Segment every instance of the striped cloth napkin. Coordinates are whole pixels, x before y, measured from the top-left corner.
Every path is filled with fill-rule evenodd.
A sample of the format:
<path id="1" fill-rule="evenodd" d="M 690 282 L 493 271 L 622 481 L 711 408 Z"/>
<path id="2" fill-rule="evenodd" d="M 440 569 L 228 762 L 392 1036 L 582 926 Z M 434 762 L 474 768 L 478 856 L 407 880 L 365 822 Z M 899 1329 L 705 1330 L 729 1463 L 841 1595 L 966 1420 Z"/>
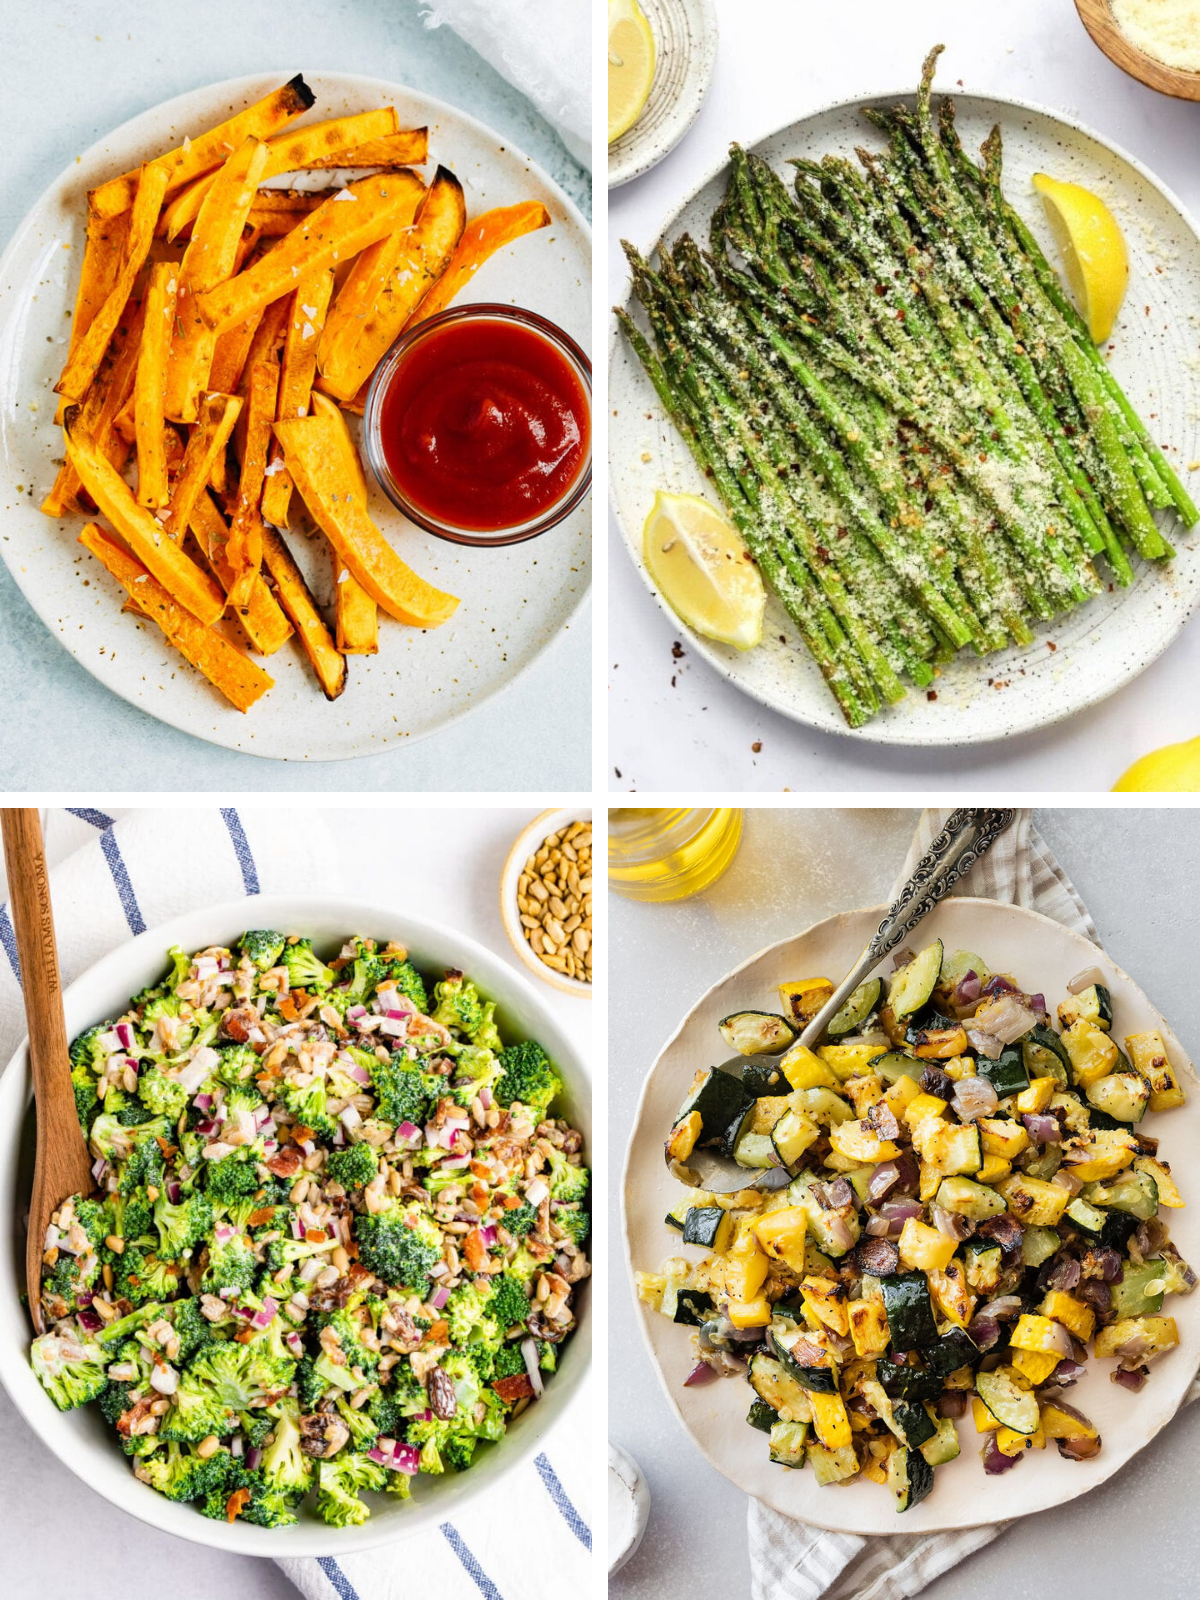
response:
<path id="1" fill-rule="evenodd" d="M 1010 1524 L 1006 1522 L 946 1533 L 867 1537 L 822 1530 L 785 1516 L 751 1498 L 748 1508 L 752 1600 L 906 1600 L 975 1550 L 997 1538 Z M 1077 891 L 1034 827 L 1030 810 L 1021 808 L 1009 828 L 953 892 L 957 895 L 1008 901 L 1043 914 L 1099 944 L 1098 933 Z M 895 897 L 944 823 L 949 811 L 925 810 L 910 849 L 891 892 Z M 1200 1397 L 1199 1381 L 1185 1396 L 1185 1405 Z"/>
<path id="2" fill-rule="evenodd" d="M 313 810 L 211 808 L 203 810 L 149 809 L 107 812 L 84 808 L 42 813 L 63 985 L 113 948 L 135 935 L 190 910 L 247 896 L 276 893 L 337 893 L 342 885 L 333 838 L 323 818 Z M 277 1564 L 309 1600 L 410 1600 L 414 1592 L 436 1593 L 441 1600 L 546 1600 L 584 1591 L 591 1573 L 591 1530 L 579 1507 L 587 1508 L 589 1466 L 580 1446 L 580 1413 L 576 1405 L 562 1418 L 535 1460 L 514 1470 L 475 1506 L 429 1533 L 350 1557 L 282 1560 Z M 0 909 L 0 1064 L 7 1061 L 26 1033 L 12 925 L 5 903 Z"/>

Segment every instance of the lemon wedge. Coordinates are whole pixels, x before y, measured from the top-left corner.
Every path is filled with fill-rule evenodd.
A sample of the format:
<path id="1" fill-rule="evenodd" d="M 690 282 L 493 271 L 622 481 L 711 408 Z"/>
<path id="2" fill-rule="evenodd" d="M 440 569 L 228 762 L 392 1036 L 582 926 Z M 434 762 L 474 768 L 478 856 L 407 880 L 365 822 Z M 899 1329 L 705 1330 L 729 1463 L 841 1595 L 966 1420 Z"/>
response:
<path id="1" fill-rule="evenodd" d="M 746 651 L 760 643 L 766 595 L 762 579 L 736 530 L 703 498 L 658 491 L 643 531 L 643 549 L 646 566 L 664 599 L 690 628 L 707 637 Z"/>
<path id="2" fill-rule="evenodd" d="M 1200 792 L 1200 737 L 1190 740 L 1166 746 L 1139 759 L 1128 769 L 1114 786 L 1113 792 Z"/>
<path id="3" fill-rule="evenodd" d="M 656 65 L 656 47 L 649 23 L 637 0 L 609 0 L 608 70 L 608 143 L 612 144 L 633 126 L 641 115 L 651 91 Z"/>
<path id="4" fill-rule="evenodd" d="M 1111 211 L 1098 196 L 1080 185 L 1056 180 L 1043 173 L 1035 173 L 1031 182 L 1041 197 L 1064 262 L 1069 284 L 1095 344 L 1103 344 L 1110 336 L 1128 285 L 1129 269 L 1127 252 L 1122 233 Z"/>

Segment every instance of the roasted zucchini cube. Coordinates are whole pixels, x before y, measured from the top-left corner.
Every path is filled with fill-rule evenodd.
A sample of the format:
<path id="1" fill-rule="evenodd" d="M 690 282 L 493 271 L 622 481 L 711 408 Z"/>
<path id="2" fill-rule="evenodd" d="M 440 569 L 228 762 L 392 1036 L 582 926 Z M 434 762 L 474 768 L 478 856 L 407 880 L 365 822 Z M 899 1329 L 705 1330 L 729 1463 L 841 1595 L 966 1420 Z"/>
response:
<path id="1" fill-rule="evenodd" d="M 1156 1112 L 1172 1109 L 1185 1103 L 1186 1097 L 1170 1064 L 1165 1045 L 1157 1029 L 1149 1032 L 1127 1036 L 1125 1041 L 1134 1067 L 1147 1081 L 1150 1087 L 1149 1110 Z"/>
<path id="2" fill-rule="evenodd" d="M 734 1225 L 731 1213 L 719 1207 L 689 1207 L 684 1223 L 683 1232 L 683 1243 L 702 1246 L 722 1256 L 727 1251 L 732 1238 Z"/>
<path id="3" fill-rule="evenodd" d="M 744 1011 L 731 1014 L 720 1021 L 718 1028 L 723 1040 L 738 1054 L 749 1056 L 760 1055 L 775 1055 L 788 1048 L 795 1040 L 795 1033 L 784 1017 L 771 1013 L 755 1011 Z"/>
<path id="4" fill-rule="evenodd" d="M 916 955 L 893 975 L 888 996 L 889 1008 L 897 1019 L 908 1017 L 920 1009 L 930 998 L 940 978 L 943 956 L 943 943 L 938 939 Z"/>
<path id="5" fill-rule="evenodd" d="M 1086 1088 L 1115 1069 L 1121 1059 L 1117 1044 L 1105 1032 L 1086 1021 L 1079 1021 L 1068 1027 L 1061 1037 L 1061 1041 L 1070 1058 L 1074 1085 L 1078 1088 Z"/>
<path id="6" fill-rule="evenodd" d="M 1088 1086 L 1086 1092 L 1089 1103 L 1121 1123 L 1134 1124 L 1141 1120 L 1148 1106 L 1151 1094 L 1150 1084 L 1135 1070 L 1118 1070 L 1104 1076 Z"/>
<path id="7" fill-rule="evenodd" d="M 781 984 L 778 989 L 782 1009 L 786 1017 L 801 1031 L 833 995 L 833 984 L 825 978 L 811 978 Z"/>
<path id="8" fill-rule="evenodd" d="M 771 1427 L 769 1453 L 772 1462 L 793 1468 L 804 1466 L 808 1428 L 807 1423 L 791 1422 L 779 1422 Z"/>
<path id="9" fill-rule="evenodd" d="M 1136 1338 L 1144 1345 L 1140 1360 L 1149 1360 L 1178 1345 L 1179 1339 L 1175 1318 L 1167 1316 L 1142 1316 L 1120 1320 L 1103 1329 L 1097 1334 L 1094 1347 L 1096 1356 L 1101 1359 L 1119 1354 L 1122 1347 Z"/>
<path id="10" fill-rule="evenodd" d="M 1014 1173 L 997 1184 L 997 1190 L 1004 1196 L 1009 1210 L 1019 1221 L 1049 1228 L 1055 1227 L 1060 1220 L 1070 1198 L 1070 1193 L 1066 1188 L 1018 1173 Z"/>
<path id="11" fill-rule="evenodd" d="M 1113 1014 L 1110 992 L 1105 985 L 1095 984 L 1075 995 L 1069 995 L 1058 1005 L 1058 1017 L 1064 1028 L 1069 1028 L 1078 1022 L 1083 1021 L 1105 1031 L 1111 1029 Z"/>

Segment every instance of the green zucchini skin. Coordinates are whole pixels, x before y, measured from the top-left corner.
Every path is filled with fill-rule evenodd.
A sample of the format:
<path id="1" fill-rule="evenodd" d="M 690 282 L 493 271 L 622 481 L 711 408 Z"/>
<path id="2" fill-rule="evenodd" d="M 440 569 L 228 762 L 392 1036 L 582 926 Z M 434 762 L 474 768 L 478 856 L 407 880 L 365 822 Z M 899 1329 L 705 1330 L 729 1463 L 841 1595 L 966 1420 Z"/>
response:
<path id="1" fill-rule="evenodd" d="M 901 1051 L 891 1051 L 872 1062 L 872 1070 L 884 1079 L 886 1083 L 893 1084 L 902 1076 L 908 1076 L 920 1082 L 926 1063 Z"/>
<path id="2" fill-rule="evenodd" d="M 677 1324 L 692 1326 L 700 1326 L 713 1317 L 715 1308 L 710 1294 L 693 1289 L 684 1288 L 679 1290 L 673 1321 Z"/>
<path id="3" fill-rule="evenodd" d="M 749 1425 L 768 1434 L 778 1420 L 778 1414 L 770 1405 L 760 1398 L 756 1398 L 752 1403 L 748 1412 L 746 1420 Z"/>
<path id="4" fill-rule="evenodd" d="M 748 1098 L 738 1078 L 717 1068 L 700 1069 L 694 1077 L 688 1094 L 675 1119 L 676 1125 L 693 1111 L 699 1112 L 701 1119 L 701 1131 L 698 1143 L 704 1143 L 719 1139 L 724 1135 L 735 1116 L 745 1109 L 745 1103 Z"/>
<path id="5" fill-rule="evenodd" d="M 727 1016 L 718 1023 L 719 1032 L 726 1043 L 739 1054 L 748 1056 L 780 1054 L 794 1042 L 797 1034 L 785 1018 L 775 1013 L 752 1011 L 740 1011 Z"/>
<path id="6" fill-rule="evenodd" d="M 899 1365 L 885 1358 L 877 1361 L 877 1377 L 889 1398 L 893 1400 L 935 1400 L 940 1396 L 943 1387 L 942 1378 L 928 1369 Z"/>
<path id="7" fill-rule="evenodd" d="M 898 1512 L 903 1512 L 917 1506 L 932 1490 L 934 1474 L 933 1469 L 918 1449 L 903 1448 L 895 1451 L 890 1458 L 888 1472 L 889 1485 L 896 1500 Z"/>
<path id="8" fill-rule="evenodd" d="M 916 1271 L 883 1276 L 880 1280 L 893 1350 L 911 1351 L 937 1342 L 938 1334 L 925 1272 Z"/>
<path id="9" fill-rule="evenodd" d="M 907 1445 L 912 1449 L 917 1449 L 936 1434 L 937 1430 L 924 1406 L 916 1402 L 900 1401 L 893 1404 L 893 1417 L 903 1433 Z"/>
<path id="10" fill-rule="evenodd" d="M 1043 1076 L 1054 1076 L 1067 1087 L 1073 1086 L 1073 1073 L 1068 1055 L 1058 1035 L 1050 1028 L 1044 1025 L 1037 1025 L 1020 1042 L 1023 1063 L 1030 1079 Z"/>
<path id="11" fill-rule="evenodd" d="M 1039 1408 L 1036 1395 L 1020 1388 L 1001 1371 L 977 1374 L 976 1391 L 987 1410 L 1002 1426 L 1027 1436 L 1035 1432 L 1039 1423 Z"/>
<path id="12" fill-rule="evenodd" d="M 920 1010 L 928 1001 L 939 980 L 943 957 L 943 944 L 937 939 L 893 975 L 889 995 L 889 1004 L 895 1016 L 901 1020 Z"/>
<path id="13" fill-rule="evenodd" d="M 755 1101 L 748 1096 L 733 1118 L 719 1142 L 721 1154 L 728 1159 L 734 1159 L 737 1146 L 744 1133 L 748 1132 L 754 1113 Z"/>
<path id="14" fill-rule="evenodd" d="M 790 1085 L 778 1067 L 772 1061 L 759 1059 L 747 1062 L 743 1070 L 741 1081 L 745 1093 L 754 1098 L 786 1094 L 790 1092 Z"/>
<path id="15" fill-rule="evenodd" d="M 718 1206 L 689 1208 L 685 1219 L 682 1238 L 684 1243 L 698 1245 L 722 1255 L 727 1247 L 732 1229 L 732 1219 L 729 1212 Z"/>
<path id="16" fill-rule="evenodd" d="M 1023 1054 L 1018 1044 L 1005 1046 L 999 1059 L 978 1055 L 976 1059 L 977 1074 L 987 1079 L 1001 1099 L 1029 1088 L 1029 1074 L 1024 1063 Z"/>
<path id="17" fill-rule="evenodd" d="M 826 1031 L 831 1038 L 839 1038 L 857 1031 L 879 1004 L 883 982 L 877 977 L 865 979 L 854 991 L 830 1021 Z"/>
<path id="18" fill-rule="evenodd" d="M 838 1392 L 836 1371 L 830 1365 L 806 1366 L 793 1356 L 790 1348 L 778 1334 L 772 1333 L 769 1343 L 784 1371 L 807 1391 L 833 1395 Z"/>
<path id="19" fill-rule="evenodd" d="M 934 1343 L 922 1349 L 922 1358 L 927 1369 L 938 1378 L 943 1378 L 965 1366 L 976 1367 L 982 1358 L 982 1353 L 968 1333 L 962 1328 L 952 1327 Z"/>

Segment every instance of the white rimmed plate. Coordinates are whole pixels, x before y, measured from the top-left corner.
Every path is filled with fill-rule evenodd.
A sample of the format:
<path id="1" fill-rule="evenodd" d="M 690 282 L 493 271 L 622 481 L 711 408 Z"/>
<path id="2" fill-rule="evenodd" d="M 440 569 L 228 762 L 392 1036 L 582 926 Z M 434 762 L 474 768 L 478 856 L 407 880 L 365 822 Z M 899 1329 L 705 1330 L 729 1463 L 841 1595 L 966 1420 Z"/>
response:
<path id="1" fill-rule="evenodd" d="M 1006 194 L 1041 239 L 1052 262 L 1057 257 L 1029 177 L 1038 169 L 1096 190 L 1112 208 L 1124 232 L 1131 265 L 1130 289 L 1113 340 L 1112 369 L 1186 483 L 1186 465 L 1200 458 L 1200 414 L 1194 402 L 1196 354 L 1195 308 L 1200 302 L 1200 236 L 1179 202 L 1144 166 L 1097 134 L 1059 115 L 1009 99 L 956 93 L 957 125 L 972 153 L 997 121 L 1004 133 Z M 1200 529 L 1188 537 L 1174 520 L 1163 521 L 1179 554 L 1165 570 L 1135 562 L 1139 578 L 1130 589 L 1112 592 L 1038 630 L 1030 649 L 1012 648 L 982 661 L 962 651 L 937 681 L 936 701 L 911 688 L 904 702 L 881 713 L 851 737 L 881 744 L 951 746 L 1003 738 L 1055 723 L 1106 698 L 1141 672 L 1180 634 L 1200 595 Z M 612 498 L 630 557 L 657 598 L 641 559 L 642 527 L 658 488 L 715 495 L 669 422 L 632 352 L 618 332 L 611 345 L 608 417 Z M 720 673 L 756 700 L 802 724 L 840 734 L 850 731 L 778 601 L 770 599 L 762 646 L 745 653 L 690 635 L 692 646 Z M 891 104 L 912 96 L 891 91 L 857 97 L 809 115 L 749 146 L 786 175 L 788 157 L 850 154 L 857 143 L 878 148 L 880 139 L 860 115 L 863 106 Z M 725 162 L 664 223 L 663 238 L 689 232 L 707 246 L 710 215 L 725 190 Z M 673 632 L 682 625 L 663 605 Z"/>
<path id="2" fill-rule="evenodd" d="M 195 1506 L 171 1502 L 136 1479 L 118 1441 L 94 1405 L 59 1413 L 27 1362 L 32 1330 L 20 1296 L 24 1286 L 24 1224 L 32 1176 L 34 1122 L 27 1051 L 23 1042 L 0 1079 L 0 1380 L 30 1427 L 67 1468 L 112 1504 L 150 1525 L 188 1540 L 248 1555 L 286 1557 L 347 1554 L 427 1530 L 493 1487 L 508 1469 L 531 1457 L 580 1392 L 590 1361 L 590 1295 L 585 1284 L 578 1298 L 579 1325 L 562 1349 L 560 1368 L 546 1383 L 544 1397 L 517 1419 L 500 1442 L 483 1448 L 469 1472 L 417 1480 L 411 1501 L 380 1493 L 369 1496 L 372 1517 L 360 1527 L 331 1529 L 307 1505 L 296 1525 L 271 1530 L 205 1518 Z M 160 978 L 171 943 L 190 950 L 232 943 L 248 923 L 311 935 L 318 952 L 329 955 L 352 933 L 402 941 L 425 971 L 453 967 L 467 972 L 498 1005 L 499 1022 L 508 1032 L 541 1040 L 564 1080 L 563 1115 L 582 1131 L 590 1149 L 590 1078 L 587 1066 L 530 980 L 471 938 L 399 910 L 341 896 L 258 896 L 188 913 L 133 938 L 88 969 L 63 994 L 69 1036 L 127 1007 L 131 995 Z"/>
<path id="3" fill-rule="evenodd" d="M 372 485 L 370 513 L 401 554 L 421 575 L 462 598 L 456 615 L 440 629 L 422 632 L 381 617 L 378 655 L 348 657 L 347 687 L 337 702 L 326 702 L 294 639 L 263 663 L 276 685 L 246 716 L 234 710 L 166 644 L 156 627 L 122 613 L 120 588 L 76 542 L 83 518 L 52 520 L 38 510 L 63 452 L 52 390 L 63 364 L 83 241 L 87 189 L 221 120 L 290 78 L 287 71 L 231 80 L 192 91 L 126 122 L 85 153 L 50 187 L 19 227 L 0 262 L 0 506 L 5 534 L 0 550 L 22 592 L 50 630 L 87 670 L 124 699 L 177 728 L 227 748 L 289 760 L 332 760 L 371 754 L 433 734 L 496 695 L 556 641 L 586 597 L 590 559 L 591 497 L 558 527 L 525 545 L 480 551 L 440 541 L 403 519 Z M 383 79 L 314 71 L 304 75 L 317 100 L 303 124 L 394 103 L 403 124 L 430 128 L 429 175 L 440 161 L 455 171 L 465 190 L 469 215 L 527 198 L 544 202 L 554 223 L 492 257 L 456 303 L 487 300 L 528 306 L 561 326 L 586 349 L 590 348 L 590 234 L 585 220 L 555 184 L 506 139 L 444 102 Z M 334 583 L 324 540 L 289 534 L 290 545 L 323 606 Z"/>
<path id="4" fill-rule="evenodd" d="M 700 112 L 714 74 L 718 39 L 718 24 L 713 0 L 640 0 L 655 39 L 656 69 L 650 95 L 638 121 L 608 148 L 608 188 L 616 188 L 644 174 L 668 155 L 682 139 Z"/>
<path id="5" fill-rule="evenodd" d="M 1145 1388 L 1135 1396 L 1109 1381 L 1112 1363 L 1094 1360 L 1068 1398 L 1097 1424 L 1104 1443 L 1100 1455 L 1082 1464 L 1062 1460 L 1055 1449 L 1030 1453 L 1017 1469 L 995 1479 L 984 1475 L 976 1432 L 969 1414 L 957 1424 L 963 1453 L 937 1470 L 930 1497 L 900 1519 L 887 1489 L 864 1480 L 821 1489 L 809 1471 L 790 1471 L 769 1462 L 765 1436 L 744 1421 L 751 1392 L 742 1378 L 683 1388 L 695 1359 L 686 1332 L 639 1303 L 643 1334 L 669 1403 L 704 1457 L 741 1489 L 785 1514 L 825 1528 L 861 1534 L 922 1533 L 968 1527 L 1023 1516 L 1072 1499 L 1103 1482 L 1135 1456 L 1174 1415 L 1200 1364 L 1200 1298 L 1171 1296 L 1163 1310 L 1177 1319 L 1181 1345 L 1155 1363 Z M 624 1225 L 630 1269 L 656 1271 L 665 1257 L 681 1254 L 701 1257 L 661 1220 L 684 1191 L 664 1167 L 663 1140 L 695 1069 L 725 1058 L 717 1027 L 720 1017 L 745 1007 L 775 1009 L 777 984 L 818 972 L 835 981 L 853 962 L 887 909 L 881 906 L 834 916 L 749 958 L 701 997 L 662 1051 L 646 1079 L 627 1153 L 623 1184 Z M 1137 984 L 1091 943 L 1038 913 L 988 900 L 952 898 L 942 903 L 920 927 L 921 945 L 940 936 L 948 949 L 967 948 L 1055 1006 L 1076 973 L 1096 964 L 1109 975 L 1117 1036 L 1158 1027 L 1189 1099 L 1185 1107 L 1146 1119 L 1146 1131 L 1162 1138 L 1161 1150 L 1190 1205 L 1163 1215 L 1185 1260 L 1200 1258 L 1200 1182 L 1196 1179 L 1195 1152 L 1200 1149 L 1200 1080 L 1172 1032 Z"/>

